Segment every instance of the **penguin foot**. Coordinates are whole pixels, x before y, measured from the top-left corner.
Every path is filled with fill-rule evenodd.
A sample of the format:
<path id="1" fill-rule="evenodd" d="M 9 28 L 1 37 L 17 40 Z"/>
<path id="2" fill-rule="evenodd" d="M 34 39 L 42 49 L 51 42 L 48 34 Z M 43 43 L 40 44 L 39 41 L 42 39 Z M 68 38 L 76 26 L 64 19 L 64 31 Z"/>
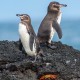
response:
<path id="1" fill-rule="evenodd" d="M 36 58 L 31 62 L 34 63 L 38 60 L 36 59 L 39 59 L 39 55 L 38 55 L 34 57 Z"/>
<path id="2" fill-rule="evenodd" d="M 43 55 L 44 57 L 43 53 L 36 55 L 34 61 L 31 62 L 34 63 L 38 61 L 39 62 L 41 62 Z"/>
<path id="3" fill-rule="evenodd" d="M 37 62 L 36 61 L 35 59 L 34 61 L 30 61 L 33 63 Z"/>
<path id="4" fill-rule="evenodd" d="M 51 41 L 51 45 L 54 45 L 56 43 L 52 42 Z"/>
<path id="5" fill-rule="evenodd" d="M 34 63 L 38 60 L 37 59 L 35 56 L 35 59 L 32 61 L 30 62 Z"/>
<path id="6" fill-rule="evenodd" d="M 49 44 L 50 45 L 46 45 L 51 49 L 56 49 L 57 47 L 53 45 Z"/>

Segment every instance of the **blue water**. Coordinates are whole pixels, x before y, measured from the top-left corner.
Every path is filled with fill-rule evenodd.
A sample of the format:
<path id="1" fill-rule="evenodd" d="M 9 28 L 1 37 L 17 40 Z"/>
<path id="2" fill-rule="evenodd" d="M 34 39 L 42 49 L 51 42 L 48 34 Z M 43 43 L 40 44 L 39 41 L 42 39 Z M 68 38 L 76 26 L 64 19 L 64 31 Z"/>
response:
<path id="1" fill-rule="evenodd" d="M 61 22 L 61 26 L 63 34 L 63 35 L 62 39 L 59 39 L 57 35 L 57 32 L 55 35 L 53 39 L 53 41 L 60 41 L 65 44 L 67 44 L 74 47 L 76 49 L 80 50 L 80 20 L 76 19 L 77 20 L 72 19 L 72 20 L 63 19 Z M 19 40 L 18 29 L 18 23 L 19 21 L 14 22 L 16 21 L 11 22 L 13 21 L 9 21 L 7 22 L 0 22 L 0 40 L 4 40 L 15 41 Z M 32 24 L 36 33 L 37 33 L 38 28 L 40 24 L 41 20 L 36 20 L 32 21 Z"/>

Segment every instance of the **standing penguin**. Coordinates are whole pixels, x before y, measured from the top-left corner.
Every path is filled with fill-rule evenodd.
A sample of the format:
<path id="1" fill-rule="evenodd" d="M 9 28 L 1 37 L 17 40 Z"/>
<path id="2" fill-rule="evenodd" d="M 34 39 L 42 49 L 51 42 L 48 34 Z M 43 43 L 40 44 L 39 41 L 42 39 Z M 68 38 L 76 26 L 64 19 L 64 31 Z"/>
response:
<path id="1" fill-rule="evenodd" d="M 18 14 L 15 16 L 19 16 L 21 21 L 19 24 L 19 30 L 18 28 L 19 32 L 20 42 L 19 40 L 20 44 L 20 46 L 19 47 L 21 51 L 22 49 L 22 45 L 26 53 L 30 56 L 35 56 L 35 61 L 36 59 L 36 58 L 38 51 L 39 47 L 37 42 L 36 35 L 31 24 L 31 20 L 29 16 L 30 15 L 24 14 Z"/>
<path id="2" fill-rule="evenodd" d="M 38 28 L 38 32 L 37 36 L 40 44 L 46 43 L 45 44 L 52 49 L 56 48 L 56 47 L 51 45 L 51 41 L 54 35 L 55 31 L 56 31 L 59 37 L 60 40 L 62 37 L 62 31 L 59 24 L 60 24 L 61 18 L 62 13 L 61 13 L 60 9 L 61 7 L 65 7 L 68 5 L 57 3 L 59 2 L 51 2 L 48 7 L 47 15 L 45 17 L 41 23 L 39 29 Z"/>

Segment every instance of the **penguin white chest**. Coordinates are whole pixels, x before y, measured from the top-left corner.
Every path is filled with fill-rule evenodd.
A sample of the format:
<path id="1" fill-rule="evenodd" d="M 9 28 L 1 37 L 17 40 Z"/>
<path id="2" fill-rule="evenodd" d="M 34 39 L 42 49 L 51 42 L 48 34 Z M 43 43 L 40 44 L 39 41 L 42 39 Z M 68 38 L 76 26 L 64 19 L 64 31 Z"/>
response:
<path id="1" fill-rule="evenodd" d="M 51 41 L 55 33 L 55 30 L 52 26 L 51 24 L 51 29 L 50 38 L 49 43 L 51 43 Z"/>
<path id="2" fill-rule="evenodd" d="M 28 55 L 32 56 L 36 55 L 35 50 L 31 51 L 29 43 L 30 39 L 30 36 L 26 27 L 24 24 L 20 23 L 19 26 L 19 35 L 23 46 L 25 50 Z M 32 46 L 33 46 L 33 45 L 32 44 Z"/>
<path id="3" fill-rule="evenodd" d="M 58 24 L 60 24 L 62 15 L 62 13 L 61 11 L 57 19 Z"/>

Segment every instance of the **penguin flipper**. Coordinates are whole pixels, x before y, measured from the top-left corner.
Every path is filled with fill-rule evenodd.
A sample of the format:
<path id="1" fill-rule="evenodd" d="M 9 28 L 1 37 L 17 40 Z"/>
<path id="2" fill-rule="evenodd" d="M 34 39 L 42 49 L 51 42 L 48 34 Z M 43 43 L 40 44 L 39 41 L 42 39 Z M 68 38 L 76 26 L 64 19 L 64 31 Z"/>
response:
<path id="1" fill-rule="evenodd" d="M 23 46 L 20 39 L 19 40 L 19 50 L 22 51 L 22 48 Z"/>
<path id="2" fill-rule="evenodd" d="M 62 31 L 60 27 L 60 26 L 56 20 L 54 20 L 52 24 L 53 27 L 56 31 L 58 35 L 59 39 L 63 38 L 62 37 Z"/>
<path id="3" fill-rule="evenodd" d="M 34 39 L 35 39 L 34 35 L 30 33 L 30 36 L 29 43 L 31 51 L 33 51 L 33 47 Z"/>

